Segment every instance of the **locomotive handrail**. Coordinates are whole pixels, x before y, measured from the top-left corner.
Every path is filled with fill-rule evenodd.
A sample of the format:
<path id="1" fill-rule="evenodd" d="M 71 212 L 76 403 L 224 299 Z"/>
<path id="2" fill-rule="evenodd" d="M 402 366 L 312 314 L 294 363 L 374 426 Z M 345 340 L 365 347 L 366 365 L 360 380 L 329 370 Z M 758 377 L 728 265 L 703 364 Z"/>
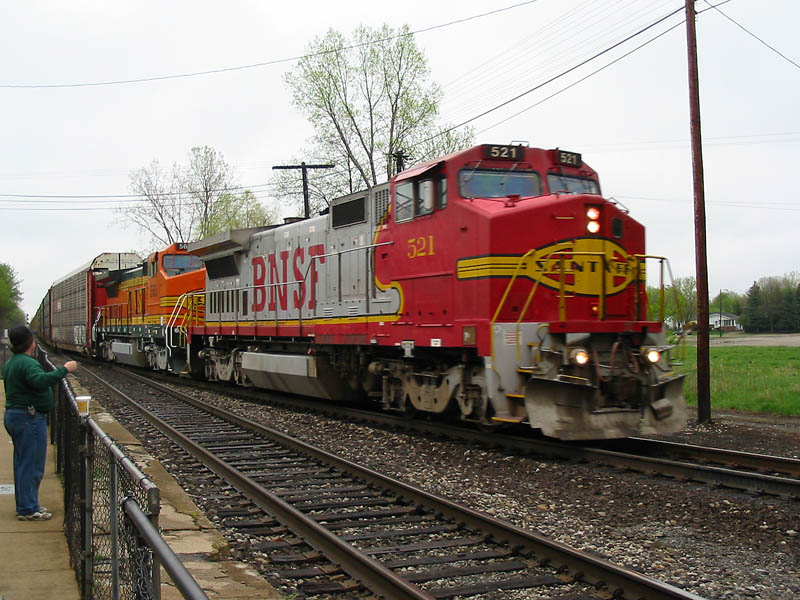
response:
<path id="1" fill-rule="evenodd" d="M 574 251 L 564 248 L 560 249 L 556 248 L 545 257 L 545 264 L 554 257 L 559 260 L 558 283 L 558 303 L 559 319 L 564 322 L 567 318 L 566 311 L 565 275 L 574 274 L 573 270 L 565 269 L 565 262 L 568 257 L 581 256 L 600 256 L 602 261 L 602 267 L 600 271 L 601 287 L 598 303 L 598 321 L 604 320 L 606 316 L 606 283 L 607 251 Z M 637 320 L 641 320 L 641 300 L 642 268 L 648 259 L 658 260 L 660 264 L 659 299 L 659 322 L 663 322 L 664 316 L 664 265 L 666 264 L 672 281 L 671 267 L 667 258 L 663 256 L 647 254 L 635 254 L 630 256 L 628 262 L 635 261 L 636 265 L 633 281 L 634 285 L 636 316 Z M 490 354 L 492 361 L 492 368 L 494 371 L 494 339 L 493 328 L 526 259 L 530 257 L 537 249 L 531 249 L 520 257 L 519 261 L 490 322 Z M 515 324 L 515 330 L 517 361 L 520 361 L 520 326 L 542 280 L 536 279 Z"/>
<path id="2" fill-rule="evenodd" d="M 167 348 L 168 357 L 172 355 L 173 346 L 170 340 L 170 330 L 174 328 L 179 315 L 180 315 L 188 296 L 192 292 L 184 292 L 176 301 L 175 305 L 165 326 L 165 344 Z"/>
<path id="3" fill-rule="evenodd" d="M 184 295 L 190 302 L 188 320 L 192 323 L 197 316 L 195 312 L 196 304 L 191 301 L 192 297 L 210 295 L 216 292 L 236 292 L 237 303 L 239 291 L 264 290 L 284 286 L 299 286 L 308 283 L 308 276 L 315 261 L 335 256 L 339 257 L 344 254 L 361 251 L 370 251 L 380 247 L 394 245 L 393 241 L 377 243 L 337 250 L 323 254 L 310 256 L 310 261 L 303 274 L 303 278 L 290 281 L 244 285 L 220 290 L 199 290 L 191 292 L 187 292 L 176 300 L 176 304 L 173 308 L 173 314 L 177 316 L 180 312 L 179 304 Z M 263 308 L 253 312 L 253 319 L 254 327 L 258 327 L 259 316 Z M 279 311 L 274 309 L 275 327 L 279 327 Z M 302 306 L 298 310 L 298 319 L 302 328 L 303 317 Z M 222 322 L 221 311 L 216 311 L 218 314 L 217 323 L 219 327 Z M 235 310 L 235 316 L 238 327 L 240 321 L 239 311 Z M 369 275 L 370 266 L 367 260 L 367 278 L 371 283 L 372 279 Z M 370 293 L 365 291 L 368 303 Z M 171 320 L 167 327 L 175 324 Z M 341 294 L 341 285 L 339 285 L 340 292 Z"/>

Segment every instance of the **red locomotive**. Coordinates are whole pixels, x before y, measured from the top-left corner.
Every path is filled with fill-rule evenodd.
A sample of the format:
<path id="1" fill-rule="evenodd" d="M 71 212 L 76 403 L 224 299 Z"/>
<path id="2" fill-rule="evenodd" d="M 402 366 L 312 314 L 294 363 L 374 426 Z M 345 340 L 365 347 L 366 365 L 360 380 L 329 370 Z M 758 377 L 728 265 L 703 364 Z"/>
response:
<path id="1" fill-rule="evenodd" d="M 688 413 L 682 393 L 682 377 L 671 368 L 660 319 L 648 320 L 645 287 L 646 262 L 663 267 L 665 258 L 645 255 L 644 228 L 615 203 L 602 198 L 597 174 L 576 153 L 511 145 L 482 145 L 406 170 L 387 183 L 334 200 L 328 214 L 276 227 L 232 231 L 190 244 L 188 250 L 205 264 L 205 289 L 178 296 L 169 316 L 142 346 L 144 354 L 160 352 L 161 359 L 151 365 L 204 377 L 336 400 L 349 397 L 369 397 L 390 411 L 434 413 L 487 425 L 524 422 L 553 438 L 595 439 L 680 430 Z M 107 328 L 99 328 L 105 344 L 120 343 Z"/>

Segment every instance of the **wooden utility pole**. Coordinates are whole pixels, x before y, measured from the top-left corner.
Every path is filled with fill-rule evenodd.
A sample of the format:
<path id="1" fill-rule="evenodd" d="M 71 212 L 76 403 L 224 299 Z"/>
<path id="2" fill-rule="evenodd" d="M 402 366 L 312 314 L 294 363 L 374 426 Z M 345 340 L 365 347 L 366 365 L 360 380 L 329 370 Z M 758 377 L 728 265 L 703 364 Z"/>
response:
<path id="1" fill-rule="evenodd" d="M 292 165 L 272 166 L 273 170 L 301 169 L 302 171 L 303 192 L 304 200 L 304 216 L 307 220 L 310 215 L 310 208 L 308 182 L 308 177 L 307 173 L 308 169 L 327 169 L 332 168 L 336 165 L 330 164 L 317 164 L 307 165 L 304 161 L 299 165 Z"/>
<path id="2" fill-rule="evenodd" d="M 711 421 L 709 337 L 709 307 L 704 186 L 699 94 L 699 84 L 696 37 L 694 0 L 686 0 L 686 15 L 688 62 L 692 156 L 694 193 L 696 268 L 697 302 L 697 388 L 698 423 Z"/>

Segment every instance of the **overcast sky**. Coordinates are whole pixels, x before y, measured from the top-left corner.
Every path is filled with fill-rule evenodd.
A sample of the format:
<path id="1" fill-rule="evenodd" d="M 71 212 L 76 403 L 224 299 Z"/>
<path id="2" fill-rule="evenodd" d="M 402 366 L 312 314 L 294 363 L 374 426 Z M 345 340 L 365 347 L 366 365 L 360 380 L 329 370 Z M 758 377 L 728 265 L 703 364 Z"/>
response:
<path id="1" fill-rule="evenodd" d="M 312 130 L 292 106 L 282 75 L 296 63 L 290 61 L 210 75 L 106 86 L 24 88 L 8 86 L 92 83 L 174 75 L 274 61 L 303 55 L 307 43 L 332 27 L 348 33 L 358 25 L 409 25 L 413 31 L 451 23 L 416 35 L 429 60 L 433 79 L 443 86 L 442 121 L 463 122 L 547 81 L 683 6 L 682 0 L 540 0 L 458 23 L 491 10 L 514 6 L 514 0 L 406 1 L 402 3 L 359 1 L 285 3 L 267 2 L 139 1 L 135 2 L 10 0 L 0 3 L 0 261 L 13 265 L 22 280 L 23 307 L 31 316 L 50 283 L 102 252 L 146 249 L 148 238 L 122 226 L 110 207 L 122 199 L 47 199 L 45 195 L 129 195 L 129 173 L 157 159 L 165 166 L 185 161 L 191 146 L 211 145 L 236 169 L 238 180 L 266 200 L 271 167 L 299 155 Z M 675 277 L 695 275 L 694 220 L 689 132 L 685 29 L 682 25 L 566 91 L 558 92 L 682 21 L 683 11 L 590 63 L 475 121 L 476 143 L 528 142 L 531 146 L 575 150 L 599 173 L 604 194 L 620 201 L 647 227 L 648 252 L 670 256 Z M 799 270 L 800 236 L 795 230 L 800 211 L 794 177 L 800 167 L 800 69 L 755 39 L 714 9 L 697 17 L 707 210 L 710 295 L 722 288 L 744 293 L 756 278 Z M 800 3 L 795 0 L 730 0 L 719 10 L 796 63 L 800 63 Z M 35 195 L 39 198 L 13 198 L 12 194 Z M 697 11 L 710 9 L 702 0 Z"/>

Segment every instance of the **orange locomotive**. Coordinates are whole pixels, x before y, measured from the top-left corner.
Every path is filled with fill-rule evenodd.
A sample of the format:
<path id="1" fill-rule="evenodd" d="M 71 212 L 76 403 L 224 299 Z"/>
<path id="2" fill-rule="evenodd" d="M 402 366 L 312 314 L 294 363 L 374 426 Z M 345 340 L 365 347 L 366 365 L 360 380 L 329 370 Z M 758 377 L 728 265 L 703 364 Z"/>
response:
<path id="1" fill-rule="evenodd" d="M 31 323 L 41 339 L 56 347 L 69 349 L 107 360 L 168 371 L 181 371 L 186 364 L 184 335 L 182 331 L 169 325 L 179 320 L 185 322 L 188 308 L 201 319 L 203 312 L 202 295 L 192 305 L 179 306 L 187 293 L 202 290 L 205 284 L 205 269 L 196 257 L 188 253 L 186 244 L 176 243 L 158 252 L 153 253 L 144 261 L 133 253 L 105 253 L 54 284 L 48 292 Z"/>
<path id="2" fill-rule="evenodd" d="M 108 304 L 94 306 L 93 336 L 96 356 L 132 365 L 168 371 L 182 371 L 186 362 L 182 333 L 169 325 L 179 317 L 184 320 L 186 307 L 175 307 L 186 293 L 204 289 L 206 271 L 198 259 L 186 251 L 186 244 L 176 243 L 159 252 L 153 253 L 138 267 L 124 271 L 112 271 L 103 279 L 98 280 L 97 285 L 107 288 Z M 201 305 L 193 310 L 196 315 L 203 309 Z"/>

